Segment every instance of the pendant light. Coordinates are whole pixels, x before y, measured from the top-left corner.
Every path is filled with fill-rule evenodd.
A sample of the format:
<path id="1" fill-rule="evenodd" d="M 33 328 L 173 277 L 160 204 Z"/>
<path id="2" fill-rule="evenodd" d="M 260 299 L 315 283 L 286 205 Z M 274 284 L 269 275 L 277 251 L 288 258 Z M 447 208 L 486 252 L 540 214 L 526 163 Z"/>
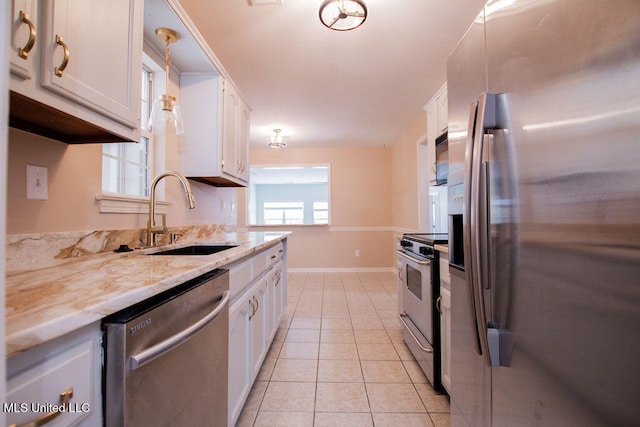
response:
<path id="1" fill-rule="evenodd" d="M 366 6 L 362 0 L 326 0 L 320 5 L 319 16 L 322 23 L 327 27 L 333 30 L 340 31 L 346 31 L 354 29 L 363 24 L 367 17 L 367 10 Z"/>
<path id="2" fill-rule="evenodd" d="M 283 137 L 281 134 L 281 129 L 273 129 L 273 134 L 268 142 L 268 146 L 272 148 L 286 148 L 287 144 L 285 140 L 288 137 Z"/>
<path id="3" fill-rule="evenodd" d="M 154 130 L 158 133 L 164 133 L 167 125 L 174 126 L 176 134 L 180 135 L 184 133 L 184 124 L 179 105 L 175 97 L 164 93 L 154 100 L 151 113 L 148 124 L 148 130 L 153 132 Z M 178 40 L 178 34 L 173 30 L 166 28 L 159 28 L 155 30 L 156 36 L 165 43 L 165 68 L 166 84 L 165 89 L 167 92 L 169 87 L 170 65 L 170 45 Z"/>

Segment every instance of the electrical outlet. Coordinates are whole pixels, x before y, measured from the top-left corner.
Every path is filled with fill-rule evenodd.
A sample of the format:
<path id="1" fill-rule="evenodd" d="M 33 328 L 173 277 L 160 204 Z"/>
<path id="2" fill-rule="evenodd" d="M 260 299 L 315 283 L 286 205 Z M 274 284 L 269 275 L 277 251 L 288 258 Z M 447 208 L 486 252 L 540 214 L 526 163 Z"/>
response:
<path id="1" fill-rule="evenodd" d="M 357 249 L 355 251 L 355 256 L 358 257 L 360 256 L 360 251 L 361 250 Z"/>
<path id="2" fill-rule="evenodd" d="M 44 167 L 26 164 L 27 186 L 27 199 L 40 200 L 48 200 L 48 169 Z"/>

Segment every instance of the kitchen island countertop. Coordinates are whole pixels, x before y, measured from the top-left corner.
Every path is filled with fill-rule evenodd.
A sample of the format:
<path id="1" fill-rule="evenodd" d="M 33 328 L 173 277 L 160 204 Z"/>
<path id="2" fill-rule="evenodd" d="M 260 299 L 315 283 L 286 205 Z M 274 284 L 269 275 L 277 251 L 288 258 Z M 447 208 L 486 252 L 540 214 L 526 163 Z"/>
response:
<path id="1" fill-rule="evenodd" d="M 193 242 L 167 247 L 158 247 L 124 253 L 107 253 L 83 257 L 60 265 L 11 274 L 6 277 L 6 354 L 8 358 L 43 343 L 90 324 L 118 311 L 214 269 L 222 267 L 274 245 L 287 238 L 289 232 L 275 233 L 252 232 L 229 234 L 224 241 Z M 237 247 L 210 255 L 172 256 L 148 254 L 159 250 L 196 244 L 237 244 Z"/>

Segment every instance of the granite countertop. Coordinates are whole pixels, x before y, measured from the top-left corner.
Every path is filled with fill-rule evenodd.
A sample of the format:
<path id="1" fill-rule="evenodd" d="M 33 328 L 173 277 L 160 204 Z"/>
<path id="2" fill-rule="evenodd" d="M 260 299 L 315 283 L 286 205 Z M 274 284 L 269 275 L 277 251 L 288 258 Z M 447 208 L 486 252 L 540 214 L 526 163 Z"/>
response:
<path id="1" fill-rule="evenodd" d="M 434 249 L 437 251 L 445 253 L 448 253 L 448 244 L 436 244 L 435 246 L 434 244 Z"/>
<path id="2" fill-rule="evenodd" d="M 252 232 L 248 233 L 229 234 L 225 240 L 192 242 L 171 246 L 178 247 L 194 244 L 230 244 L 239 243 L 238 247 L 214 254 L 193 256 L 153 256 L 147 254 L 171 247 L 159 247 L 124 253 L 110 253 L 91 255 L 55 266 L 10 274 L 6 278 L 6 356 L 11 357 L 39 344 L 43 343 L 90 324 L 118 311 L 214 269 L 228 264 L 274 245 L 286 238 L 289 232 L 275 233 Z"/>

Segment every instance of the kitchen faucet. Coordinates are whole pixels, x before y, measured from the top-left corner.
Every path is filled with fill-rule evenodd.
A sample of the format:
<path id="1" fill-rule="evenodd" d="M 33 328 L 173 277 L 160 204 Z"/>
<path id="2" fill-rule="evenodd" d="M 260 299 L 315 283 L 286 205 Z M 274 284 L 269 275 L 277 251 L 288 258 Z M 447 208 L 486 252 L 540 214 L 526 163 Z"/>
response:
<path id="1" fill-rule="evenodd" d="M 155 193 L 156 187 L 159 181 L 168 176 L 173 176 L 179 179 L 183 186 L 186 193 L 188 206 L 190 210 L 195 208 L 195 201 L 188 181 L 184 175 L 176 171 L 166 171 L 157 175 L 153 180 L 150 187 L 149 212 L 149 219 L 147 225 L 147 247 L 152 247 L 156 245 L 155 234 L 164 234 L 167 232 L 166 221 L 166 215 L 163 215 L 162 226 L 156 226 L 155 217 Z"/>

